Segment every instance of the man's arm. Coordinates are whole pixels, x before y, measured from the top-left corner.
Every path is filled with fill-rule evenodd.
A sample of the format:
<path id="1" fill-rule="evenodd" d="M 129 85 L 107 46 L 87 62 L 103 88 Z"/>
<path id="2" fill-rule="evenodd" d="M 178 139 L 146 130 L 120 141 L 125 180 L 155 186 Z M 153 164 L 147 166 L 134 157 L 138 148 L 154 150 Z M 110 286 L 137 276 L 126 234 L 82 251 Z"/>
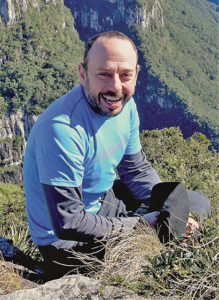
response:
<path id="1" fill-rule="evenodd" d="M 161 181 L 157 173 L 150 164 L 147 160 L 145 155 L 142 149 L 140 151 L 134 154 L 128 154 L 124 155 L 117 169 L 122 182 L 126 185 L 136 200 L 143 201 L 147 200 L 150 197 L 153 186 Z"/>
<path id="2" fill-rule="evenodd" d="M 111 218 L 107 217 L 108 218 L 93 214 L 85 210 L 83 202 L 82 203 L 81 187 L 64 187 L 42 184 L 43 192 L 54 231 L 58 238 L 66 240 L 72 240 L 86 242 L 96 239 L 109 239 L 114 237 L 127 228 L 134 228 L 139 219 L 138 217 Z"/>
<path id="3" fill-rule="evenodd" d="M 152 187 L 161 181 L 158 175 L 151 165 L 147 160 L 143 152 L 140 140 L 139 125 L 139 118 L 136 107 L 135 103 L 133 103 L 132 111 L 131 115 L 130 124 L 130 135 L 128 144 L 124 155 L 122 159 L 117 168 L 121 180 L 127 187 L 132 194 L 135 200 L 139 200 L 139 202 L 145 201 L 150 198 Z"/>

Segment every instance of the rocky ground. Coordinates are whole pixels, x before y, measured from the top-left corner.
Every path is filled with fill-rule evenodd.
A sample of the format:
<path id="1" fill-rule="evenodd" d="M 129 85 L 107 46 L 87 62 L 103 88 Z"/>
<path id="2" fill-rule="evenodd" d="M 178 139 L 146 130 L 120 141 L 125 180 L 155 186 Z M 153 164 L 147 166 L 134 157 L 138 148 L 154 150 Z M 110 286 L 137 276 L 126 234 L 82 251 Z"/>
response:
<path id="1" fill-rule="evenodd" d="M 38 285 L 35 283 L 32 288 L 28 285 L 27 287 L 28 289 L 17 291 L 11 293 L 0 295 L 0 300 L 34 300 L 38 299 L 49 300 L 64 299 L 68 300 L 72 299 L 79 300 L 85 299 L 94 300 L 108 300 L 110 299 L 137 300 L 145 299 L 145 297 L 136 294 L 130 290 L 124 288 L 113 286 L 107 286 L 103 287 L 100 281 L 93 279 L 80 275 L 71 275 L 56 280 L 50 281 L 44 284 Z"/>
<path id="2" fill-rule="evenodd" d="M 109 286 L 104 285 L 101 281 L 81 275 L 73 275 L 65 276 L 59 279 L 53 280 L 46 283 L 42 281 L 42 275 L 41 271 L 33 260 L 17 248 L 13 246 L 12 241 L 6 239 L 0 236 L 0 251 L 2 255 L 2 266 L 19 273 L 22 280 L 23 289 L 6 293 L 0 293 L 0 300 L 34 300 L 38 299 L 47 300 L 83 300 L 107 300 L 111 299 L 114 300 L 118 299 L 125 300 L 136 300 L 147 299 L 144 295 L 139 295 L 133 291 L 124 287 L 111 285 Z M 165 298 L 162 299 L 174 300 L 176 298 Z"/>

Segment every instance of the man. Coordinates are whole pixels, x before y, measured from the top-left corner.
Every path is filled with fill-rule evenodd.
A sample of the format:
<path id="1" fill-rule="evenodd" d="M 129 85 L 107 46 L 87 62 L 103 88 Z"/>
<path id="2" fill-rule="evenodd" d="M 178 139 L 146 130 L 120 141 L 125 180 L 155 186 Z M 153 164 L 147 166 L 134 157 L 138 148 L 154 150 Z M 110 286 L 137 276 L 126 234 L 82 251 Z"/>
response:
<path id="1" fill-rule="evenodd" d="M 133 96 L 139 70 L 137 50 L 131 39 L 119 32 L 106 32 L 96 36 L 89 41 L 85 51 L 84 60 L 78 67 L 81 85 L 77 87 L 56 101 L 39 117 L 32 130 L 27 143 L 24 162 L 24 177 L 26 201 L 30 231 L 33 240 L 39 248 L 49 268 L 55 272 L 55 277 L 60 276 L 66 272 L 61 264 L 72 265 L 81 263 L 72 257 L 68 260 L 69 254 L 68 250 L 72 249 L 76 251 L 89 253 L 95 246 L 98 240 L 108 240 L 117 235 L 128 227 L 133 229 L 141 220 L 146 220 L 151 226 L 155 226 L 166 199 L 175 187 L 167 194 L 164 200 L 156 199 L 156 195 L 161 193 L 154 191 L 156 201 L 152 201 L 151 193 L 154 186 L 160 187 L 160 180 L 156 172 L 147 161 L 142 151 L 139 136 L 139 121 Z M 200 214 L 210 212 L 209 203 L 205 196 L 199 195 L 198 210 Z M 177 217 L 187 221 L 188 217 L 184 214 Z M 116 180 L 116 173 L 117 168 L 121 181 Z M 155 202 L 163 202 L 158 210 Z M 132 214 L 137 211 L 142 216 Z M 151 203 L 156 206 L 150 209 Z M 195 198 L 193 193 L 190 198 Z"/>

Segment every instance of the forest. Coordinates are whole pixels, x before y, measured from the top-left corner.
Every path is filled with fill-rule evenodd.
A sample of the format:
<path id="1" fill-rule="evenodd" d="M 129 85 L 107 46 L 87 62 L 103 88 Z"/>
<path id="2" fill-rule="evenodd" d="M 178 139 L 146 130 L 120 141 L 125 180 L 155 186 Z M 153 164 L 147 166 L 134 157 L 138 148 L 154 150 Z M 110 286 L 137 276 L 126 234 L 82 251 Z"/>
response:
<path id="1" fill-rule="evenodd" d="M 193 117 L 193 122 L 199 125 L 200 128 L 207 128 L 210 133 L 208 136 L 213 138 L 216 145 L 216 140 L 218 125 L 218 13 L 215 4 L 208 1 L 197 1 L 189 0 L 183 1 L 172 0 L 161 2 L 163 7 L 164 26 L 158 29 L 156 22 L 152 31 L 143 29 L 137 25 L 132 36 L 137 36 L 137 42 L 143 56 L 142 62 L 151 78 L 150 84 L 155 86 L 157 95 L 165 95 L 166 98 L 173 97 L 185 105 L 184 117 L 190 113 Z M 148 114 L 155 113 L 155 120 L 159 119 L 162 114 L 159 110 L 157 114 L 153 109 L 153 105 L 150 106 Z M 175 118 L 176 125 L 178 116 L 171 115 L 171 118 Z M 140 1 L 142 5 L 148 1 Z M 157 125 L 153 124 L 153 129 Z M 186 131 L 193 130 L 188 128 Z"/>
<path id="2" fill-rule="evenodd" d="M 15 111 L 19 109 L 23 109 L 29 113 L 39 114 L 54 100 L 78 84 L 79 80 L 77 74 L 77 64 L 81 60 L 84 47 L 84 43 L 80 39 L 74 28 L 73 18 L 70 12 L 62 3 L 62 1 L 57 1 L 58 4 L 49 6 L 42 2 L 40 7 L 40 11 L 33 7 L 23 14 L 18 23 L 11 26 L 7 26 L 3 23 L 0 24 L 0 57 L 2 57 L 2 64 L 0 70 L 0 108 L 1 114 L 7 111 Z"/>

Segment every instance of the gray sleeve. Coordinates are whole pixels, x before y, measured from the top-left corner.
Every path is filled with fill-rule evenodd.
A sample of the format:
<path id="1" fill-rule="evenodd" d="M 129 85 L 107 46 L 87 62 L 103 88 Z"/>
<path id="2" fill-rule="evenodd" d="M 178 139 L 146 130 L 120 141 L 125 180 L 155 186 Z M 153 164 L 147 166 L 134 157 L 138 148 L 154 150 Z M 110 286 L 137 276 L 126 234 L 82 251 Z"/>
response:
<path id="1" fill-rule="evenodd" d="M 58 238 L 65 240 L 70 240 L 88 242 L 94 239 L 109 239 L 117 235 L 128 227 L 129 228 L 134 228 L 139 218 L 137 217 L 132 217 L 114 218 L 104 217 L 90 213 L 84 209 L 84 205 L 82 201 L 81 187 L 64 187 L 42 184 L 43 193 L 47 205 L 50 218 L 54 231 Z"/>
<path id="2" fill-rule="evenodd" d="M 143 150 L 140 150 L 138 153 L 129 155 L 124 155 L 117 169 L 122 182 L 127 186 L 129 190 L 135 198 L 136 200 L 140 200 L 142 201 L 147 199 L 150 197 L 153 186 L 161 181 L 157 173 L 150 164 L 147 160 Z"/>

